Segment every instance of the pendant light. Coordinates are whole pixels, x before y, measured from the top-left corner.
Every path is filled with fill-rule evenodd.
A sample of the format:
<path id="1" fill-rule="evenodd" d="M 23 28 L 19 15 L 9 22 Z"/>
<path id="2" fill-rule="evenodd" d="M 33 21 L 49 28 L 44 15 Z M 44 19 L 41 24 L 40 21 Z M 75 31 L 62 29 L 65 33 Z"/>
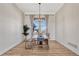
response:
<path id="1" fill-rule="evenodd" d="M 40 11 L 40 7 L 41 3 L 37 3 L 39 4 L 39 30 L 38 34 L 41 34 L 41 18 Z"/>

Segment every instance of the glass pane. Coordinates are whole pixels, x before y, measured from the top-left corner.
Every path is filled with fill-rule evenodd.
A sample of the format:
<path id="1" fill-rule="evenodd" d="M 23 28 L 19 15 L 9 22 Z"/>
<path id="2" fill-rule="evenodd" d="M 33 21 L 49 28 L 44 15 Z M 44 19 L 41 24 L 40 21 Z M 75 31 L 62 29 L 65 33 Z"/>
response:
<path id="1" fill-rule="evenodd" d="M 46 22 L 45 18 L 42 18 L 41 25 L 41 31 L 44 32 L 46 31 Z"/>
<path id="2" fill-rule="evenodd" d="M 38 32 L 39 27 L 39 23 L 38 18 L 34 18 L 33 25 L 33 30 Z"/>

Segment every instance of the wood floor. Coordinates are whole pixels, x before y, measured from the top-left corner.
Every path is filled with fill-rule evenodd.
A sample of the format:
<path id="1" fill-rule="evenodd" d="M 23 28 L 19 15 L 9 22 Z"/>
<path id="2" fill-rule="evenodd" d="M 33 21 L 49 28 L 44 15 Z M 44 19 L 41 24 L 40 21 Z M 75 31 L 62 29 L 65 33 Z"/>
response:
<path id="1" fill-rule="evenodd" d="M 49 45 L 49 49 L 41 48 L 37 48 L 29 49 L 25 49 L 24 42 L 10 50 L 1 56 L 77 56 L 77 55 L 62 45 L 57 42 L 58 41 L 53 40 L 53 41 L 48 42 L 51 43 Z"/>

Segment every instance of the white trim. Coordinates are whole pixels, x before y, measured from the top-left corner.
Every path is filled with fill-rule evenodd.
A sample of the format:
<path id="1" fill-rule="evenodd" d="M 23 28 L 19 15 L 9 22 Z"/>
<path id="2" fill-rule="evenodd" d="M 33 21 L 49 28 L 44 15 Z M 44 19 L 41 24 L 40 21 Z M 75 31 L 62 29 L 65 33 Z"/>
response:
<path id="1" fill-rule="evenodd" d="M 78 55 L 79 55 L 79 51 L 76 49 L 70 46 L 66 43 L 59 40 L 55 40 L 67 48 L 72 51 Z"/>
<path id="2" fill-rule="evenodd" d="M 1 55 L 13 48 L 22 42 L 24 41 L 22 40 L 20 40 L 20 41 L 7 48 L 2 51 L 0 51 L 0 55 Z"/>
<path id="3" fill-rule="evenodd" d="M 21 10 L 21 9 L 17 7 L 15 3 L 12 3 L 13 7 L 14 7 L 23 14 L 25 13 Z"/>
<path id="4" fill-rule="evenodd" d="M 41 15 L 54 15 L 56 13 L 52 12 L 47 12 L 49 11 L 45 12 L 41 12 Z M 30 11 L 26 12 L 23 14 L 30 15 L 39 15 L 39 13 L 37 12 L 28 12 Z"/>

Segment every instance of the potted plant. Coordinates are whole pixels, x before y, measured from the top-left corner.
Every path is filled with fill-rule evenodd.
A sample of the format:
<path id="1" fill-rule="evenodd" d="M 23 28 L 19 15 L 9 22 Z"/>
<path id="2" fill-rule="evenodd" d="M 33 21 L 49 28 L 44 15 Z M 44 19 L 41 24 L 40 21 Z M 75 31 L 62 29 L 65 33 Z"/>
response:
<path id="1" fill-rule="evenodd" d="M 23 34 L 25 37 L 25 41 L 24 39 L 25 43 L 25 50 L 27 48 L 26 45 L 27 39 L 27 35 L 28 35 L 30 34 L 26 32 L 30 29 L 29 28 L 27 25 L 23 25 Z"/>

